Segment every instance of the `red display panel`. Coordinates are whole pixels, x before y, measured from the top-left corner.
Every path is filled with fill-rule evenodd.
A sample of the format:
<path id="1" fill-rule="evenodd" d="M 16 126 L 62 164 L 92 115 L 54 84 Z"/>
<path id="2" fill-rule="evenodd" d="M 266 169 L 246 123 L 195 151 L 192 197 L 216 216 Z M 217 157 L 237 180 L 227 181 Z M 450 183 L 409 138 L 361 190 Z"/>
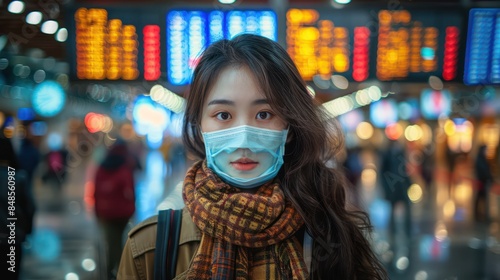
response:
<path id="1" fill-rule="evenodd" d="M 161 74 L 160 51 L 160 27 L 157 25 L 148 25 L 143 28 L 144 54 L 144 79 L 150 81 L 159 79 Z"/>

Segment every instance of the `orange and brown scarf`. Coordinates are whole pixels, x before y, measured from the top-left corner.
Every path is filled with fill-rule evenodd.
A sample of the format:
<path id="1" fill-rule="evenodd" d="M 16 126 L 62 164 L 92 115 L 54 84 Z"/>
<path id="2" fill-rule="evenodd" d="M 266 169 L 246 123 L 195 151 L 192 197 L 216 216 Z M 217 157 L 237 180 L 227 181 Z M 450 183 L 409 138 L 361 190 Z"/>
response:
<path id="1" fill-rule="evenodd" d="M 245 193 L 221 181 L 207 166 L 205 161 L 199 161 L 188 170 L 184 181 L 183 198 L 195 224 L 203 232 L 201 243 L 187 275 L 187 279 L 261 279 L 308 279 L 307 269 L 302 256 L 301 245 L 294 234 L 303 224 L 302 218 L 290 202 L 286 200 L 284 194 L 277 183 L 268 183 L 260 187 L 256 193 Z"/>

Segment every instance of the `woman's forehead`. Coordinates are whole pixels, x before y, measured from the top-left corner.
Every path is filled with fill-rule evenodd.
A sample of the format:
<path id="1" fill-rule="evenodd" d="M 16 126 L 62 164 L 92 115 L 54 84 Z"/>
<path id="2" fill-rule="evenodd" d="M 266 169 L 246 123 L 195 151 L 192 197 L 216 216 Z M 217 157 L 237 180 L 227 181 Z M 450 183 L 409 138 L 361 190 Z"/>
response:
<path id="1" fill-rule="evenodd" d="M 248 67 L 228 67 L 221 71 L 210 90 L 204 103 L 205 107 L 206 106 L 215 100 L 230 100 L 240 102 L 253 102 L 259 99 L 266 99 L 265 94 L 254 75 Z"/>

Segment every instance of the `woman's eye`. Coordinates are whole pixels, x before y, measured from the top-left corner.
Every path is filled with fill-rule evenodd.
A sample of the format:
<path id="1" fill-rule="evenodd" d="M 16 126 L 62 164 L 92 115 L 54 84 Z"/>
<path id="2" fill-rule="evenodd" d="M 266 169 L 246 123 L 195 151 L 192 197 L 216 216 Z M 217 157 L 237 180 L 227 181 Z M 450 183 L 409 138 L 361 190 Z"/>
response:
<path id="1" fill-rule="evenodd" d="M 267 119 L 271 118 L 272 114 L 269 112 L 260 112 L 257 114 L 257 118 L 260 119 L 266 120 Z"/>
<path id="2" fill-rule="evenodd" d="M 230 114 L 226 112 L 221 112 L 216 114 L 216 118 L 220 120 L 226 120 L 230 119 Z"/>

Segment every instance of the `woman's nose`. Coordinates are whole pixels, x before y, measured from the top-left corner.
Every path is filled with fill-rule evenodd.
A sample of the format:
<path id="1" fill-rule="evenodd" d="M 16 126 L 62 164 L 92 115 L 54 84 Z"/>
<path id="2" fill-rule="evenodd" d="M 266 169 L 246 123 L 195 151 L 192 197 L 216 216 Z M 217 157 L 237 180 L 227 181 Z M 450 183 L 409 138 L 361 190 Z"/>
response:
<path id="1" fill-rule="evenodd" d="M 240 117 L 240 119 L 239 117 L 235 123 L 235 126 L 240 126 L 245 125 L 254 126 L 256 125 L 252 122 L 255 120 L 248 118 L 244 117 Z"/>

